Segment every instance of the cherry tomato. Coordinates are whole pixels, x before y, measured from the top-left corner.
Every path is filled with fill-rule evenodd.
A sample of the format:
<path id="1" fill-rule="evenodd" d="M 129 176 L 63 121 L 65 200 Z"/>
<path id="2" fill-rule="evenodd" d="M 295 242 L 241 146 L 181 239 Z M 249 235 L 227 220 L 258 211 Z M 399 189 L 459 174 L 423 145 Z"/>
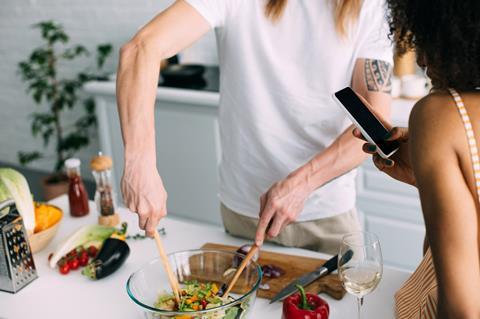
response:
<path id="1" fill-rule="evenodd" d="M 59 266 L 59 272 L 64 275 L 69 273 L 70 269 L 69 264 L 67 263 L 63 263 L 63 264 Z"/>
<path id="2" fill-rule="evenodd" d="M 202 309 L 206 309 L 207 305 L 207 301 L 204 299 L 202 299 L 201 302 Z"/>
<path id="3" fill-rule="evenodd" d="M 82 267 L 86 266 L 88 264 L 89 258 L 88 253 L 86 251 L 82 251 L 78 259 L 79 261 L 79 265 Z"/>
<path id="4" fill-rule="evenodd" d="M 97 255 L 98 251 L 98 250 L 95 246 L 91 245 L 92 246 L 89 246 L 87 251 L 89 256 L 93 258 Z"/>
<path id="5" fill-rule="evenodd" d="M 57 264 L 59 267 L 65 264 L 67 261 L 66 257 L 62 257 L 57 263 Z"/>
<path id="6" fill-rule="evenodd" d="M 69 257 L 73 257 L 77 256 L 77 251 L 78 250 L 74 249 L 72 250 L 68 253 L 67 253 L 66 257 L 68 258 Z"/>
<path id="7" fill-rule="evenodd" d="M 68 265 L 70 269 L 74 270 L 78 269 L 79 265 L 79 259 L 77 257 L 73 257 L 75 258 L 71 258 L 68 262 Z"/>

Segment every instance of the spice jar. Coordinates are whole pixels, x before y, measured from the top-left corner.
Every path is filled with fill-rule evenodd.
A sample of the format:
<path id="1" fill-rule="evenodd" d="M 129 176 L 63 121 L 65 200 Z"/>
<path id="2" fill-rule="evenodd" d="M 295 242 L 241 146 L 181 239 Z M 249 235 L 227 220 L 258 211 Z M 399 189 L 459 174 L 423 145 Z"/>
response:
<path id="1" fill-rule="evenodd" d="M 111 158 L 103 155 L 100 152 L 99 155 L 93 158 L 90 163 L 91 170 L 96 182 L 96 187 L 95 200 L 99 214 L 98 221 L 99 224 L 107 226 L 115 226 L 119 224 L 120 220 L 119 216 L 116 212 L 116 196 L 113 190 L 113 185 L 111 179 L 111 171 L 113 163 Z"/>
<path id="2" fill-rule="evenodd" d="M 71 158 L 66 160 L 64 164 L 66 169 L 67 175 L 69 179 L 69 189 L 68 193 L 70 212 L 71 216 L 77 217 L 86 216 L 89 212 L 88 198 L 86 190 L 80 174 L 80 167 L 81 163 L 79 159 L 75 158 Z"/>

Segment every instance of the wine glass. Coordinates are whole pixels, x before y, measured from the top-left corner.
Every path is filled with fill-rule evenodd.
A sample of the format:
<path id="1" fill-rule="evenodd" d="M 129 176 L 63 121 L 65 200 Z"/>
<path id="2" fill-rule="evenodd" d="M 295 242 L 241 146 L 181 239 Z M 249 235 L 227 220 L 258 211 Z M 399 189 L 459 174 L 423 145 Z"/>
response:
<path id="1" fill-rule="evenodd" d="M 380 243 L 377 236 L 374 233 L 359 231 L 344 235 L 339 251 L 338 262 L 338 271 L 344 287 L 347 292 L 357 297 L 358 311 L 358 318 L 360 319 L 361 309 L 364 296 L 372 292 L 377 286 L 381 279 L 383 271 L 383 264 Z"/>

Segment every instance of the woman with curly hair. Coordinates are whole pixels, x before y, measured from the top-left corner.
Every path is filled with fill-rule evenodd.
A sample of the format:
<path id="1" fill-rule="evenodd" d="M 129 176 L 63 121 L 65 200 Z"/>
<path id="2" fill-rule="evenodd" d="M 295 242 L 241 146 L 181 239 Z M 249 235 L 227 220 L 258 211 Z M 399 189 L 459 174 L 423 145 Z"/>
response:
<path id="1" fill-rule="evenodd" d="M 377 167 L 393 177 L 418 187 L 420 195 L 427 233 L 424 258 L 418 268 L 396 295 L 397 318 L 449 318 L 453 319 L 480 318 L 480 163 L 477 145 L 480 136 L 480 0 L 453 1 L 449 0 L 424 1 L 420 0 L 388 0 L 391 32 L 400 51 L 415 49 L 418 57 L 417 61 L 432 81 L 433 91 L 416 104 L 410 116 L 409 129 L 397 128 L 391 132 L 391 139 L 403 142 L 399 151 L 390 160 L 384 160 L 374 154 L 374 161 Z M 376 146 L 367 144 L 363 150 L 373 154 Z M 355 130 L 354 135 L 360 136 L 359 132 Z"/>

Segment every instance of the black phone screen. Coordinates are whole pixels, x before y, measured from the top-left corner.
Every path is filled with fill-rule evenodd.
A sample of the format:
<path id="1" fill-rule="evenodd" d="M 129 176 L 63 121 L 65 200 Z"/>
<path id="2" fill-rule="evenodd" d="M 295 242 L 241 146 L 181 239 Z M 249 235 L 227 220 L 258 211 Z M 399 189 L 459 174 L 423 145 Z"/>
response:
<path id="1" fill-rule="evenodd" d="M 337 98 L 362 128 L 382 151 L 384 154 L 388 155 L 399 147 L 399 143 L 395 141 L 389 142 L 385 141 L 385 138 L 388 131 L 354 92 L 351 88 L 348 87 L 335 93 L 336 98 Z"/>

